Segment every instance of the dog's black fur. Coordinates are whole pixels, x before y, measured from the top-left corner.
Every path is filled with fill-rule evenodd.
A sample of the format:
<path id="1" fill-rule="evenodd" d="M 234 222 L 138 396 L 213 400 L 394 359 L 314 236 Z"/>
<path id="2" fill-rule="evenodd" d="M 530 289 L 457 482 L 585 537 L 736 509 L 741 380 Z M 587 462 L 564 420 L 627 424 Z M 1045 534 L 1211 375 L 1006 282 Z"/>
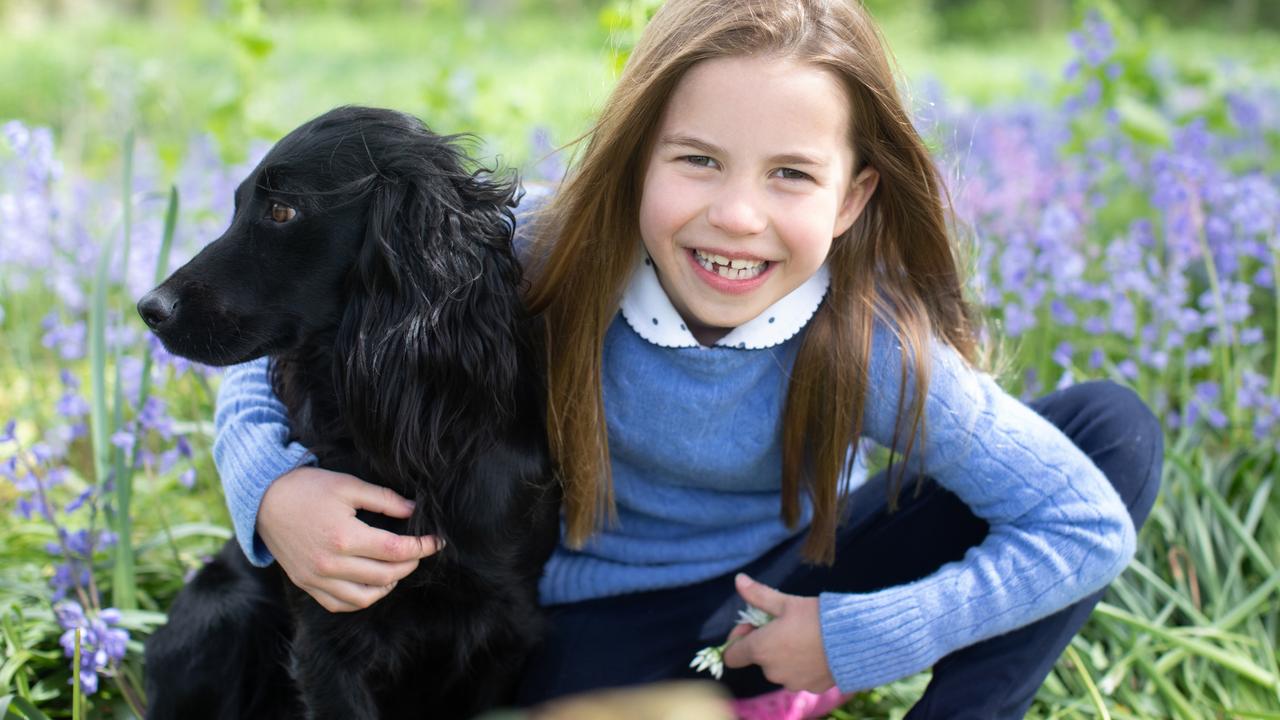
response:
<path id="1" fill-rule="evenodd" d="M 402 534 L 435 534 L 448 544 L 365 611 L 331 614 L 287 580 L 277 566 L 256 569 L 231 542 L 180 592 L 164 625 L 145 646 L 149 713 L 152 718 L 397 717 L 466 718 L 505 698 L 538 634 L 537 580 L 558 536 L 559 491 L 547 452 L 537 334 L 517 295 L 521 274 L 511 246 L 516 185 L 470 169 L 456 139 L 435 135 L 413 117 L 384 110 L 344 106 L 303 125 L 281 140 L 239 187 L 230 229 L 139 302 L 139 312 L 172 353 L 222 366 L 270 355 L 274 389 L 287 407 L 296 438 L 317 455 L 321 466 L 391 488 L 417 504 L 408 522 L 360 512 L 363 521 Z"/>

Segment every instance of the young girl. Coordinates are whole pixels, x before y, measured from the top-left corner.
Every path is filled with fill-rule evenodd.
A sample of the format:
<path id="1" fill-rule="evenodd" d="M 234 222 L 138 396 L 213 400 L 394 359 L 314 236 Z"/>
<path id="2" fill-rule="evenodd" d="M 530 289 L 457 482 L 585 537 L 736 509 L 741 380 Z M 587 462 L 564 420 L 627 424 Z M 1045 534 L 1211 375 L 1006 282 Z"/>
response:
<path id="1" fill-rule="evenodd" d="M 933 667 L 932 681 L 909 718 L 1021 718 L 1059 654 L 1135 551 L 1135 537 L 1159 489 L 1161 426 L 1133 393 L 1108 382 L 1078 385 L 1023 406 L 976 369 L 975 329 L 947 232 L 941 182 L 898 96 L 877 29 L 855 0 L 669 0 L 644 32 L 577 165 L 533 225 L 528 301 L 548 325 L 550 438 L 565 480 L 562 541 L 540 586 L 552 631 L 523 681 L 522 700 L 531 702 L 579 690 L 693 675 L 687 664 L 699 648 L 737 637 L 726 653 L 726 683 L 738 697 L 769 693 L 782 702 L 874 687 Z M 408 502 L 355 478 L 310 468 L 306 448 L 284 444 L 289 429 L 261 362 L 230 370 L 220 391 L 215 452 L 239 538 L 255 563 L 280 562 L 291 578 L 331 611 L 355 610 L 374 603 L 436 547 L 435 539 L 386 535 L 354 519 L 357 507 L 404 517 Z M 905 460 L 869 480 L 860 448 L 864 438 L 897 450 Z M 765 627 L 734 626 L 744 599 L 777 617 Z M 897 498 L 908 477 L 916 490 Z"/>

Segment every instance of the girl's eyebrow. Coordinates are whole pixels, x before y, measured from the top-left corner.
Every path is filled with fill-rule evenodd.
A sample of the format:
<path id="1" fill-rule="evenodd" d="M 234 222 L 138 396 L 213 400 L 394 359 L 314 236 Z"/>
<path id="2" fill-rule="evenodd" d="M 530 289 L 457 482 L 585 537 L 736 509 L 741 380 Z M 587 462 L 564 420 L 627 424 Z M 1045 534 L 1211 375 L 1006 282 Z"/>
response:
<path id="1" fill-rule="evenodd" d="M 711 143 L 692 136 L 684 135 L 665 136 L 659 143 L 664 146 L 676 146 L 689 147 L 713 156 L 723 156 L 727 153 L 723 149 Z M 813 155 L 797 152 L 790 152 L 772 156 L 767 160 L 770 164 L 793 165 L 801 165 L 817 167 L 824 167 L 829 163 Z"/>

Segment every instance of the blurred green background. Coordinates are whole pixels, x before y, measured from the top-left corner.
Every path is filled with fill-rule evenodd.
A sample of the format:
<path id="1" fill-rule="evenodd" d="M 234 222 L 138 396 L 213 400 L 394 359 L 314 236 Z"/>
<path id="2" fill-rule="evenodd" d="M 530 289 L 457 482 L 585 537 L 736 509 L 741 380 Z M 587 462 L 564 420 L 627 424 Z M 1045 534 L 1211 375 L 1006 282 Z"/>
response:
<path id="1" fill-rule="evenodd" d="M 1022 314 L 1006 385 L 1016 393 L 1049 390 L 1057 381 L 1110 377 L 1136 387 L 1168 425 L 1162 497 L 1140 537 L 1138 557 L 1058 663 L 1029 718 L 1280 718 L 1280 523 L 1280 445 L 1280 290 L 1260 277 L 1280 278 L 1280 237 L 1264 221 L 1280 213 L 1280 0 L 867 0 L 896 56 L 917 121 L 948 175 L 959 174 L 957 205 L 978 226 L 984 313 L 1007 331 Z M 0 462 L 33 455 L 86 418 L 65 408 L 80 394 L 116 408 L 95 448 L 81 433 L 37 470 L 63 503 L 87 487 L 105 490 L 86 510 L 58 515 L 70 528 L 123 527 L 124 542 L 89 551 L 84 561 L 131 633 L 129 655 L 77 714 L 50 593 L 67 559 L 46 549 L 56 529 L 20 507 L 37 480 L 0 481 L 0 718 L 129 717 L 124 689 L 138 685 L 142 645 L 186 576 L 231 533 L 210 453 L 215 376 L 167 360 L 146 372 L 152 351 L 133 306 L 172 239 L 175 258 L 185 258 L 224 229 L 242 162 L 300 123 L 336 105 L 359 102 L 418 114 L 439 132 L 476 132 L 479 156 L 545 179 L 558 177 L 563 161 L 545 157 L 584 132 L 658 0 L 0 0 L 0 433 L 15 418 L 17 444 L 0 443 Z M 924 673 L 863 695 L 832 718 L 902 717 L 929 678 Z M 124 468 L 117 430 L 154 457 L 138 466 L 132 505 L 108 494 L 107 452 Z M 1103 63 L 1081 69 L 1071 39 L 1089 10 L 1116 37 Z M 1059 295 L 1063 257 L 1086 263 L 1102 294 Z M 184 187 L 175 233 L 161 233 L 169 182 Z M 148 414 L 134 378 L 153 377 L 163 410 Z M 1185 248 L 1174 242 L 1189 218 L 1208 223 Z M 178 454 L 172 433 L 191 445 L 177 464 L 162 457 Z M 1119 302 L 1130 317 L 1090 331 L 1089 321 L 1120 317 Z M 91 363 L 84 346 L 95 341 L 110 352 Z M 1238 316 L 1228 324 L 1224 296 Z M 222 157 L 207 156 L 207 136 Z"/>
<path id="2" fill-rule="evenodd" d="M 481 132 L 490 155 L 519 166 L 549 142 L 564 144 L 585 129 L 616 75 L 618 51 L 625 53 L 655 2 L 533 0 L 0 0 L 0 116 L 53 127 L 65 158 L 78 158 L 92 169 L 116 157 L 124 128 L 134 127 L 172 164 L 195 132 L 213 131 L 227 161 L 242 158 L 253 138 L 275 138 L 310 117 L 341 103 L 360 103 L 393 107 L 421 115 L 437 130 Z M 1085 5 L 1061 0 L 869 0 L 868 5 L 882 24 L 904 74 L 915 86 L 935 78 L 950 96 L 978 104 L 1029 96 L 1045 97 L 1071 53 L 1066 32 L 1078 24 Z M 1280 4 L 1271 0 L 1128 0 L 1112 7 L 1130 20 L 1145 43 L 1165 49 L 1186 72 L 1210 71 L 1225 59 L 1248 72 L 1280 76 Z"/>

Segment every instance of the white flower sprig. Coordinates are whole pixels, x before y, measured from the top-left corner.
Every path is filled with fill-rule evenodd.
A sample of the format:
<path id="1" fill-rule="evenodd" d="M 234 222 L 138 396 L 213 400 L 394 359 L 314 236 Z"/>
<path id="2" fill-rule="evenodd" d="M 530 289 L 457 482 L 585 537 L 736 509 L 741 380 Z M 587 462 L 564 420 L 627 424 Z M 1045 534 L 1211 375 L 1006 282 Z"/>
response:
<path id="1" fill-rule="evenodd" d="M 716 679 L 720 679 L 723 673 L 724 663 L 724 652 L 741 636 L 737 636 L 718 646 L 705 647 L 697 653 L 689 666 L 698 672 L 707 671 Z M 773 615 L 759 608 L 749 605 L 746 609 L 739 611 L 737 624 L 749 624 L 756 628 L 762 627 L 774 619 Z"/>

